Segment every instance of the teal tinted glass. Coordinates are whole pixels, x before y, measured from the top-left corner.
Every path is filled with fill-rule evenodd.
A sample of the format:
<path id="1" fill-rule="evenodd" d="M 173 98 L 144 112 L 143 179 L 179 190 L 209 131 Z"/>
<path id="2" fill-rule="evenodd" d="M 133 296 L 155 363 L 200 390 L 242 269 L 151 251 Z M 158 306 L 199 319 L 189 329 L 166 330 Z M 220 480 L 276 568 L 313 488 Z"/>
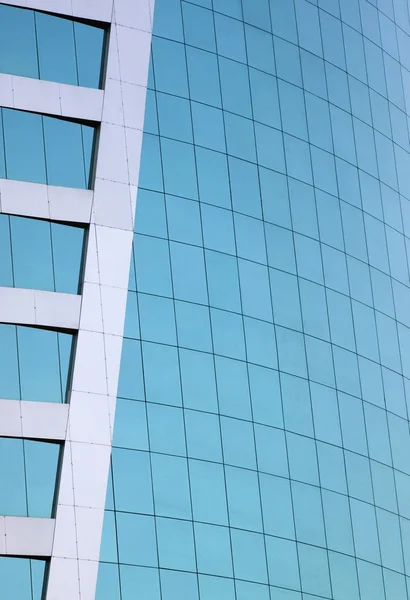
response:
<path id="1" fill-rule="evenodd" d="M 28 288 L 76 294 L 79 290 L 81 268 L 84 239 L 84 229 L 76 227 L 34 219 L 4 215 L 0 215 L 0 286 Z"/>
<path id="2" fill-rule="evenodd" d="M 97 88 L 101 86 L 105 30 L 100 27 L 74 21 L 70 19 L 41 12 L 0 4 L 0 72 L 86 87 Z"/>
<path id="3" fill-rule="evenodd" d="M 67 393 L 68 377 L 73 336 L 69 334 L 46 330 L 39 328 L 0 324 L 0 397 L 7 399 L 50 402 L 65 402 Z"/>
<path id="4" fill-rule="evenodd" d="M 47 564 L 45 560 L 32 559 L 8 557 L 0 557 L 0 577 L 2 588 L 2 592 L 5 598 L 13 598 L 16 600 L 42 600 L 45 583 L 45 572 Z"/>
<path id="5" fill-rule="evenodd" d="M 97 600 L 145 598 L 152 600 L 375 600 L 408 599 L 410 537 L 408 500 L 410 487 L 409 448 L 410 277 L 408 263 L 410 224 L 410 145 L 408 132 L 409 52 L 410 21 L 406 1 L 395 0 L 158 0 L 155 7 L 153 48 L 143 148 L 130 288 L 113 457 L 113 483 L 106 507 L 107 550 L 102 554 Z"/>
<path id="6" fill-rule="evenodd" d="M 58 444 L 13 438 L 0 438 L 0 467 L 2 484 L 0 494 L 0 514 L 7 516 L 52 517 L 60 448 Z"/>
<path id="7" fill-rule="evenodd" d="M 66 120 L 17 110 L 1 108 L 3 127 L 3 144 L 5 160 L 5 178 L 54 185 L 88 189 L 91 183 L 90 176 L 93 149 L 95 128 Z"/>

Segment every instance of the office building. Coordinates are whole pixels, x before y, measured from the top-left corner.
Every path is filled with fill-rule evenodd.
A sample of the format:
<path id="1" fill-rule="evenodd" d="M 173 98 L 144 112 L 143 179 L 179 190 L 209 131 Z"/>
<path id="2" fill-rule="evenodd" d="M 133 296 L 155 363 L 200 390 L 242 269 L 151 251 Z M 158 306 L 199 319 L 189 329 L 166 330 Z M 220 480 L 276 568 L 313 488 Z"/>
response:
<path id="1" fill-rule="evenodd" d="M 410 294 L 410 8 L 407 0 L 155 0 L 95 0 L 2 0 L 0 10 L 0 598 L 16 600 L 410 600 Z"/>

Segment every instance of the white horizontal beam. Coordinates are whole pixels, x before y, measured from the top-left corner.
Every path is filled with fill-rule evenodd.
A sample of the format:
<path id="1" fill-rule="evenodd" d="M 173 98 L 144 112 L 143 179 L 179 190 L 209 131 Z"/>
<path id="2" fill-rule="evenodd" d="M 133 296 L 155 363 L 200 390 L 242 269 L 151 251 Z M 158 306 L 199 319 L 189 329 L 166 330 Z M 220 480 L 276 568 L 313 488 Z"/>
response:
<path id="1" fill-rule="evenodd" d="M 93 198 L 93 191 L 89 190 L 55 186 L 0 178 L 0 213 L 39 218 L 83 224 L 89 224 L 91 217 L 91 210 Z"/>
<path id="2" fill-rule="evenodd" d="M 15 109 L 76 119 L 100 122 L 102 116 L 103 90 L 83 87 L 6 74 L 0 74 L 0 106 Z"/>
<path id="3" fill-rule="evenodd" d="M 80 311 L 81 305 L 81 296 L 71 294 L 67 294 L 37 290 L 7 287 L 0 287 L 0 323 L 8 323 L 40 326 L 61 329 L 77 330 L 79 326 Z"/>
<path id="4" fill-rule="evenodd" d="M 68 420 L 68 412 L 69 408 L 68 404 L 11 400 L 0 399 L 0 436 L 23 438 L 29 438 L 43 440 L 61 441 L 65 440 Z"/>
<path id="5" fill-rule="evenodd" d="M 43 557 L 49 557 L 51 553 L 55 524 L 55 519 L 20 517 L 9 517 L 0 517 L 0 555 L 6 556 Z"/>
<path id="6" fill-rule="evenodd" d="M 75 17 L 110 23 L 111 20 L 113 0 L 2 0 L 2 3 L 40 10 L 58 14 L 62 14 Z"/>

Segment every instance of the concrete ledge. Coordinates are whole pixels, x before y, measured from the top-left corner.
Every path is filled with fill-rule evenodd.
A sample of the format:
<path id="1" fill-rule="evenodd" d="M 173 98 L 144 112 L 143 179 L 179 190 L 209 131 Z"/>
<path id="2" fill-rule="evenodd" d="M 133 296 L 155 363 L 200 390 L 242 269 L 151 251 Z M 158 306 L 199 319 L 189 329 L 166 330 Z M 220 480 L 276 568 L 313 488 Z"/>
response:
<path id="1" fill-rule="evenodd" d="M 81 296 L 77 295 L 28 289 L 5 287 L 0 287 L 0 323 L 8 323 L 40 326 L 61 329 L 77 330 L 79 326 L 80 311 L 81 305 Z"/>
<path id="2" fill-rule="evenodd" d="M 96 122 L 101 121 L 102 114 L 103 90 L 47 81 L 33 78 L 4 74 L 0 74 L 0 105 L 4 107 L 56 116 Z"/>
<path id="3" fill-rule="evenodd" d="M 20 517 L 9 517 L 0 517 L 0 555 L 18 556 L 47 557 L 51 556 L 52 546 L 54 534 L 55 523 L 55 519 Z"/>
<path id="4" fill-rule="evenodd" d="M 9 4 L 29 8 L 46 11 L 53 13 L 62 14 L 75 17 L 96 20 L 109 23 L 111 22 L 113 0 L 33 0 L 1 0 L 5 4 Z"/>
<path id="5" fill-rule="evenodd" d="M 42 440 L 59 441 L 65 440 L 68 420 L 68 414 L 69 408 L 68 404 L 23 401 L 17 400 L 8 400 L 0 399 L 0 436 L 23 438 L 30 438 Z"/>
<path id="6" fill-rule="evenodd" d="M 89 224 L 91 217 L 91 210 L 94 192 L 90 190 L 46 185 L 0 178 L 0 213 L 78 223 L 83 224 Z"/>

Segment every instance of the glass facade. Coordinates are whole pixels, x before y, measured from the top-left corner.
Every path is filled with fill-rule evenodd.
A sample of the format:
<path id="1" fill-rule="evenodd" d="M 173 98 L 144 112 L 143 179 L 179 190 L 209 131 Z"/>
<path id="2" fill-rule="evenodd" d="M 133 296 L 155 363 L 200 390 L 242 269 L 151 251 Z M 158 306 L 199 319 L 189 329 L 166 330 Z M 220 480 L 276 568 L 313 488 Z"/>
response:
<path id="1" fill-rule="evenodd" d="M 0 214 L 0 286 L 26 288 L 75 294 L 79 292 L 85 230 L 81 228 L 43 220 Z"/>
<path id="2" fill-rule="evenodd" d="M 0 72 L 15 75 L 86 87 L 97 88 L 101 87 L 105 32 L 102 28 L 41 12 L 0 4 Z"/>
<path id="3" fill-rule="evenodd" d="M 61 403 L 66 401 L 70 360 L 74 335 L 33 327 L 0 324 L 0 399 Z"/>
<path id="4" fill-rule="evenodd" d="M 91 187 L 90 175 L 92 163 L 95 127 L 74 122 L 69 120 L 18 110 L 4 108 L 0 110 L 0 177 L 15 180 L 52 185 L 86 189 Z"/>
<path id="5" fill-rule="evenodd" d="M 7 598 L 14 598 L 20 600 L 43 600 L 43 588 L 45 575 L 46 561 L 42 560 L 8 557 L 0 557 L 0 577 L 2 594 Z"/>
<path id="6" fill-rule="evenodd" d="M 60 445 L 46 442 L 41 442 L 25 439 L 0 437 L 0 479 L 2 483 L 0 491 L 0 514 L 6 516 L 53 517 L 53 505 L 57 473 Z"/>
<path id="7" fill-rule="evenodd" d="M 120 382 L 97 594 L 97 600 L 315 600 L 407 600 L 410 596 L 410 444 L 409 421 L 410 342 L 408 241 L 410 232 L 410 37 L 409 6 L 405 0 L 156 0 L 149 86 Z"/>

